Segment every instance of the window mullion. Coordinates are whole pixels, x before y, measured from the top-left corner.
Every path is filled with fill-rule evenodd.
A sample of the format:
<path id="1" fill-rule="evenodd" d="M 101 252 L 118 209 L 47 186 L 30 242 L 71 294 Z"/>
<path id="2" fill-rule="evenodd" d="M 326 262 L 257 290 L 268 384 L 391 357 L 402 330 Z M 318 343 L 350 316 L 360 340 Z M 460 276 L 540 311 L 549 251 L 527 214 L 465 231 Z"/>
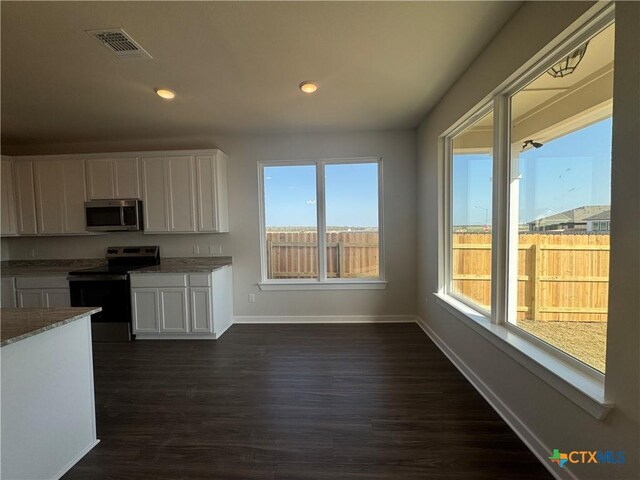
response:
<path id="1" fill-rule="evenodd" d="M 509 98 L 504 95 L 497 95 L 494 100 L 494 125 L 493 176 L 492 247 L 492 267 L 491 318 L 493 323 L 505 323 L 508 311 L 508 289 L 509 215 L 509 165 L 510 151 Z"/>
<path id="2" fill-rule="evenodd" d="M 325 162 L 318 162 L 316 166 L 316 190 L 317 219 L 318 271 L 319 281 L 323 282 L 327 280 L 326 242 L 326 215 L 325 192 Z"/>

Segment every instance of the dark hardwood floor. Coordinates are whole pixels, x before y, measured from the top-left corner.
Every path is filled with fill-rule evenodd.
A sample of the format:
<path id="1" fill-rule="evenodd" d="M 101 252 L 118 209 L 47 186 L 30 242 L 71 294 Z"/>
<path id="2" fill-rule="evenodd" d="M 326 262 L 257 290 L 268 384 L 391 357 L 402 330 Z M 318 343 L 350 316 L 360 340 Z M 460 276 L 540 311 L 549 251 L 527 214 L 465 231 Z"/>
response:
<path id="1" fill-rule="evenodd" d="M 102 441 L 64 476 L 64 480 L 115 479 L 275 479 L 279 480 L 380 479 L 406 480 L 423 479 L 508 480 L 553 478 L 519 439 L 415 324 L 365 324 L 361 325 L 235 325 L 218 341 L 143 341 L 126 344 L 94 344 L 94 359 L 98 436 Z"/>

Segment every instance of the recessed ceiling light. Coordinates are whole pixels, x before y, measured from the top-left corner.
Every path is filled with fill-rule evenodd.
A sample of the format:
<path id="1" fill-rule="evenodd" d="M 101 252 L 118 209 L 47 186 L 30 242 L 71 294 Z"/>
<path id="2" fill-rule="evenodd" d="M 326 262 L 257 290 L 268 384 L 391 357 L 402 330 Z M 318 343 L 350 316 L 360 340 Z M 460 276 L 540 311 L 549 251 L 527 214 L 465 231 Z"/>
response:
<path id="1" fill-rule="evenodd" d="M 170 100 L 174 98 L 176 96 L 175 92 L 169 89 L 161 88 L 155 88 L 155 93 L 159 96 L 164 99 Z"/>
<path id="2" fill-rule="evenodd" d="M 310 94 L 316 92 L 318 88 L 318 86 L 316 83 L 308 81 L 303 81 L 299 86 L 300 90 L 305 93 Z"/>

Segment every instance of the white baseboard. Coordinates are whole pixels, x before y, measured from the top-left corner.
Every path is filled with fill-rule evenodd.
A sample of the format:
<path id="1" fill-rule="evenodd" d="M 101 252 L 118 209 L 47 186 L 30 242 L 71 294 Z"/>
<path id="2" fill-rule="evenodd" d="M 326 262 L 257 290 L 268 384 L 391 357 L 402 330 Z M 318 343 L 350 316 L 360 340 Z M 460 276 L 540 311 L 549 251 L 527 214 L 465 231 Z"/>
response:
<path id="1" fill-rule="evenodd" d="M 492 390 L 481 378 L 477 376 L 474 372 L 421 318 L 416 317 L 416 322 L 433 342 L 484 398 L 509 426 L 538 459 L 557 480 L 579 480 L 566 466 L 561 469 L 552 465 L 548 458 L 552 450 L 539 439 L 517 416 Z"/>
<path id="2" fill-rule="evenodd" d="M 412 315 L 339 315 L 335 316 L 235 316 L 233 324 L 296 324 L 337 323 L 416 323 L 416 317 Z"/>

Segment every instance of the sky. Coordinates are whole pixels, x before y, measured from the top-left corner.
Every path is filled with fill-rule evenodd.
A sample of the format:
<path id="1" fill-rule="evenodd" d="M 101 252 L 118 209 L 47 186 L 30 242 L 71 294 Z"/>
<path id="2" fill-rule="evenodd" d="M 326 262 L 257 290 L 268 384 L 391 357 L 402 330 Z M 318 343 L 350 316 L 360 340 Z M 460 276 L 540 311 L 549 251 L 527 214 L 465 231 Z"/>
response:
<path id="1" fill-rule="evenodd" d="M 610 205 L 611 183 L 611 163 L 612 119 L 609 118 L 544 144 L 541 148 L 528 150 L 520 155 L 520 181 L 519 222 L 523 223 L 585 205 Z M 491 219 L 492 160 L 490 155 L 463 154 L 453 156 L 453 225 L 485 225 L 486 218 Z"/>
<path id="2" fill-rule="evenodd" d="M 378 163 L 359 163 L 357 164 L 326 164 L 325 171 L 326 220 L 327 226 L 378 227 Z M 265 214 L 267 227 L 299 226 L 317 226 L 316 168 L 313 164 L 303 166 L 276 166 L 264 168 L 265 196 Z"/>

